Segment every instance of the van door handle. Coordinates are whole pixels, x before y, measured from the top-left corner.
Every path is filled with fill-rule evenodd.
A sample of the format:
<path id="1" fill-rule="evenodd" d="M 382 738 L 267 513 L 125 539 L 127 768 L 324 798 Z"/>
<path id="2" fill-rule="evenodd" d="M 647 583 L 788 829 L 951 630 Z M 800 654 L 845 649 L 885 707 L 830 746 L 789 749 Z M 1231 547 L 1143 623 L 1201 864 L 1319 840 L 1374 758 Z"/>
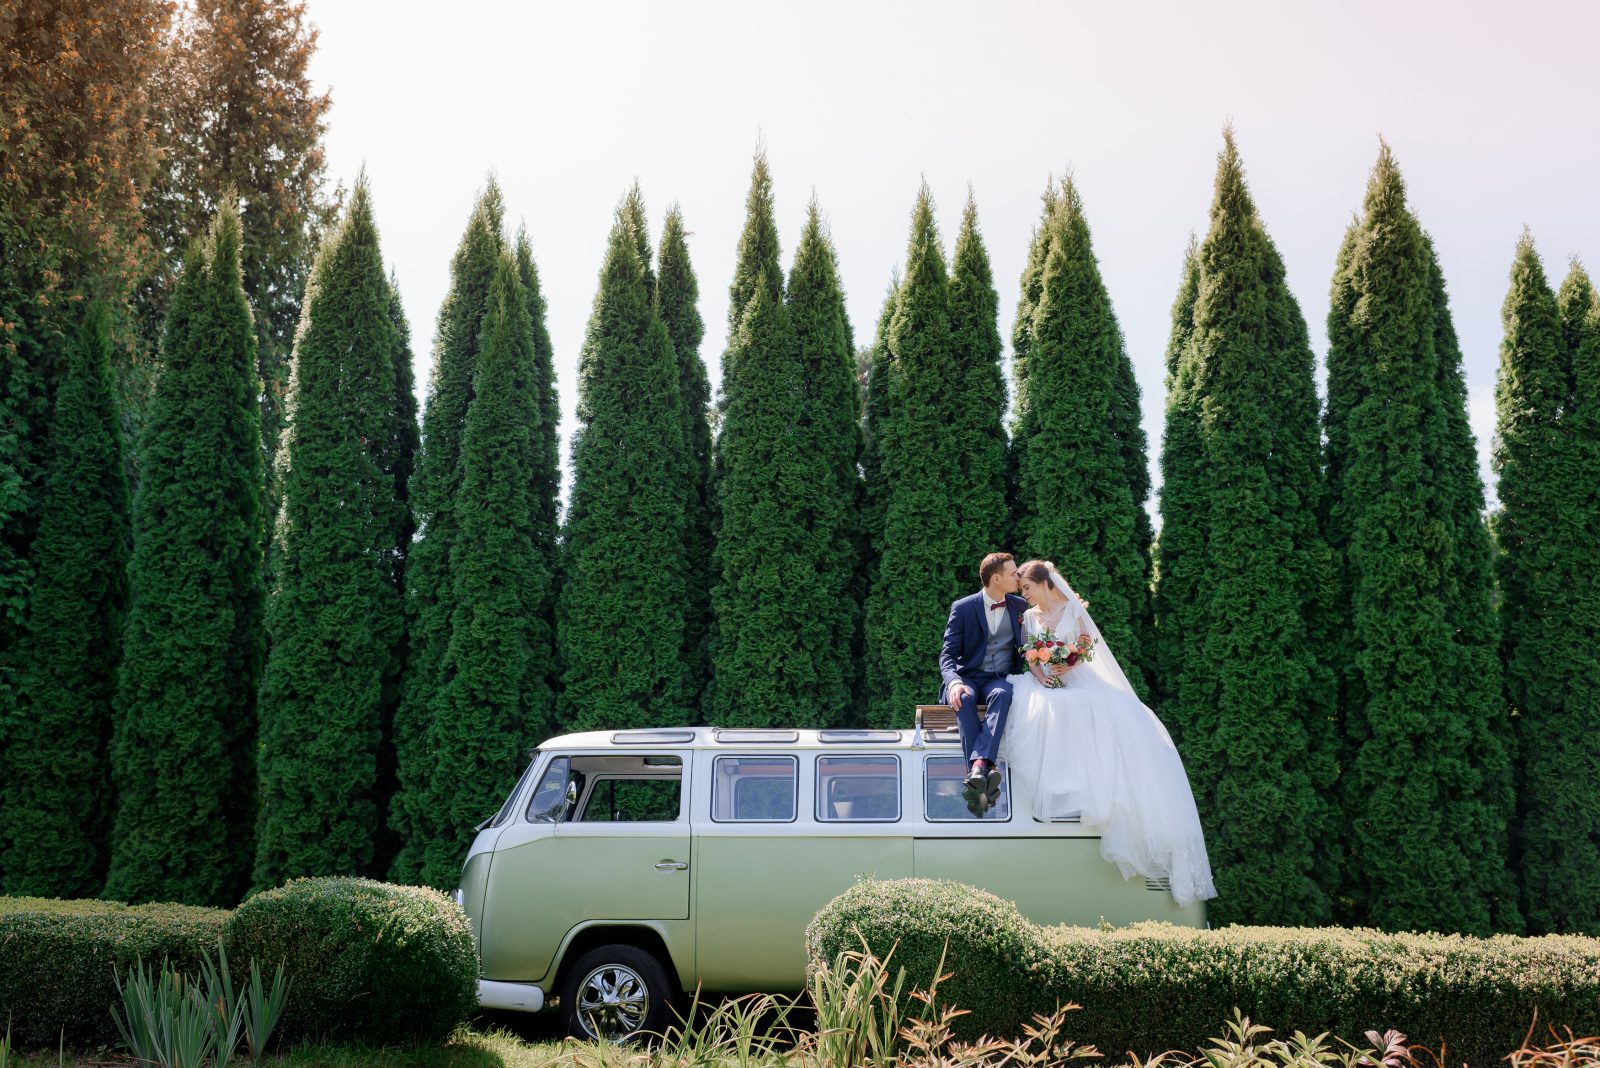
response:
<path id="1" fill-rule="evenodd" d="M 686 870 L 688 866 L 687 862 L 671 861 L 657 862 L 654 866 L 658 871 Z"/>

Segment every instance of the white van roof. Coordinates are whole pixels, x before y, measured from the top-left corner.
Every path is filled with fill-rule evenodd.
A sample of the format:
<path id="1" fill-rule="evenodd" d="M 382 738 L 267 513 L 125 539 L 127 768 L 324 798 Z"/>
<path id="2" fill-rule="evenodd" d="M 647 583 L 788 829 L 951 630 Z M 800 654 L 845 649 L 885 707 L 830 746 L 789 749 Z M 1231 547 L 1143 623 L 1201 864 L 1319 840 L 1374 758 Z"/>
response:
<path id="1" fill-rule="evenodd" d="M 895 729 L 828 729 L 677 727 L 584 732 L 562 735 L 547 740 L 540 745 L 540 750 L 602 748 L 607 749 L 629 749 L 637 747 L 664 747 L 698 749 L 720 749 L 732 746 L 746 747 L 755 746 L 786 750 L 801 748 L 826 750 L 841 746 L 881 746 L 886 749 L 913 747 L 915 731 Z M 959 743 L 958 732 L 952 731 L 923 731 L 922 742 L 930 744 Z"/>

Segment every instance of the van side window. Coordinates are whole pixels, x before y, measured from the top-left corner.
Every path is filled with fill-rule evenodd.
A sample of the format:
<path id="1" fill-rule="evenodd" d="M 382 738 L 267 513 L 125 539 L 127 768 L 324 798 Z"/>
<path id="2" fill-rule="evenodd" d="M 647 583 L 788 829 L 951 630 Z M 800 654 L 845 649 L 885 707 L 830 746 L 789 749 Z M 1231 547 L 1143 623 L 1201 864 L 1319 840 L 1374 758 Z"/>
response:
<path id="1" fill-rule="evenodd" d="M 681 809 L 682 763 L 678 757 L 645 758 L 643 771 L 628 770 L 623 775 L 597 771 L 592 775 L 592 784 L 575 822 L 673 822 L 679 818 Z"/>
<path id="2" fill-rule="evenodd" d="M 961 756 L 928 756 L 925 765 L 925 816 L 930 822 L 953 821 L 977 821 L 966 806 L 962 792 L 962 781 L 967 771 L 967 764 Z M 1004 762 L 1000 762 L 1002 784 L 998 803 L 983 815 L 984 822 L 1005 822 L 1011 819 L 1009 772 Z"/>
<path id="3" fill-rule="evenodd" d="M 572 775 L 569 757 L 561 757 L 552 761 L 541 778 L 526 811 L 526 820 L 531 822 L 560 823 L 570 815 L 570 807 L 582 793 L 582 774 Z"/>
<path id="4" fill-rule="evenodd" d="M 793 822 L 797 817 L 798 759 L 792 756 L 769 757 L 719 756 L 714 762 L 712 810 L 712 819 L 719 822 Z"/>
<path id="5" fill-rule="evenodd" d="M 817 761 L 817 820 L 827 822 L 894 822 L 900 819 L 900 794 L 899 761 L 896 756 L 875 755 L 871 756 L 820 756 Z"/>

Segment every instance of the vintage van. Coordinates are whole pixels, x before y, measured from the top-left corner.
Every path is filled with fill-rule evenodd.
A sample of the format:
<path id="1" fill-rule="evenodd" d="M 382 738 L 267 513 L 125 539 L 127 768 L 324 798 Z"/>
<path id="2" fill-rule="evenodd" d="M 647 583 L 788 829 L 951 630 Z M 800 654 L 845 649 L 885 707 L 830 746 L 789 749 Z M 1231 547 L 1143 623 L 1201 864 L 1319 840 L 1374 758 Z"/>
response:
<path id="1" fill-rule="evenodd" d="M 1123 924 L 1148 918 L 1204 927 L 1204 905 L 1178 907 L 1164 886 L 1126 879 L 1099 855 L 1097 839 L 1072 821 L 1041 822 L 1031 817 L 1031 798 L 1013 796 L 1008 773 L 998 804 L 977 820 L 960 796 L 964 764 L 955 731 L 921 729 L 913 730 L 656 729 L 567 734 L 542 744 L 500 811 L 482 825 L 468 855 L 456 896 L 471 921 L 481 960 L 480 1003 L 486 1007 L 536 1012 L 557 997 L 567 1029 L 575 1036 L 618 1040 L 636 1031 L 659 1031 L 672 1021 L 671 1004 L 684 992 L 795 992 L 804 988 L 804 929 L 817 910 L 860 878 L 930 877 L 971 883 L 1017 903 L 1022 913 L 1040 924 Z"/>

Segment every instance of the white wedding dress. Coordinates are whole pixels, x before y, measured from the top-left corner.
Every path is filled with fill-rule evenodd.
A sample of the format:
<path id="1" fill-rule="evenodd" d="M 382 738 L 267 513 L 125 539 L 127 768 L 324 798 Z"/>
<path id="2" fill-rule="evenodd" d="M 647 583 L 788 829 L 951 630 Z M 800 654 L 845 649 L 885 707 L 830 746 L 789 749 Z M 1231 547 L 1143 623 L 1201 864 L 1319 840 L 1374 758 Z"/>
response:
<path id="1" fill-rule="evenodd" d="M 1024 629 L 1030 637 L 1049 629 L 1066 641 L 1086 632 L 1096 639 L 1093 659 L 1068 669 L 1059 688 L 1046 688 L 1030 673 L 1011 676 L 1013 699 L 1000 745 L 1000 758 L 1010 769 L 1017 799 L 1032 798 L 1034 818 L 1046 820 L 1077 816 L 1084 828 L 1099 833 L 1101 856 L 1117 865 L 1126 879 L 1137 873 L 1150 880 L 1166 880 L 1175 901 L 1182 906 L 1216 896 L 1197 810 L 1182 761 L 1164 725 L 1137 696 L 1078 596 L 1052 571 L 1056 589 L 1067 597 L 1058 622 L 1048 628 L 1036 607 L 1024 613 Z"/>

